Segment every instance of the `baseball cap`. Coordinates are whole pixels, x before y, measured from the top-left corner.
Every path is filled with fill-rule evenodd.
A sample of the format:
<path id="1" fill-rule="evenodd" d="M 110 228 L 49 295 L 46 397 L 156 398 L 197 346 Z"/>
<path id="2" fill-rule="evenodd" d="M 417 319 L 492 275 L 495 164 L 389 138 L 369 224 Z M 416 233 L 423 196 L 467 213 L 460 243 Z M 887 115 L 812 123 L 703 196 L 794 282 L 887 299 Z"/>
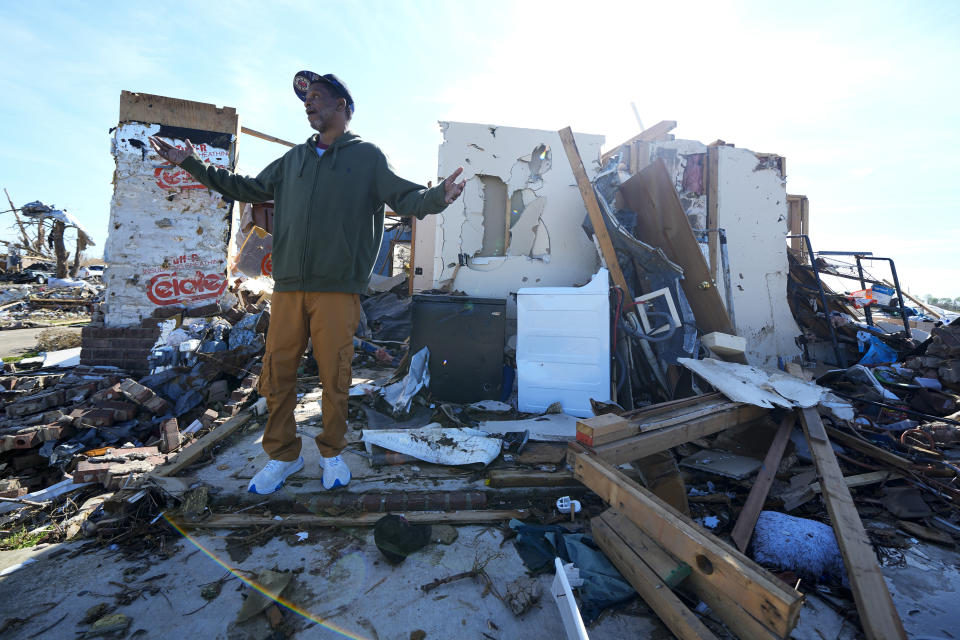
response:
<path id="1" fill-rule="evenodd" d="M 300 100 L 304 101 L 310 84 L 319 82 L 324 83 L 332 87 L 337 94 L 345 99 L 348 107 L 352 114 L 355 110 L 355 105 L 350 93 L 345 84 L 333 74 L 326 74 L 322 75 L 311 71 L 304 70 L 296 73 L 293 82 L 294 91 Z"/>

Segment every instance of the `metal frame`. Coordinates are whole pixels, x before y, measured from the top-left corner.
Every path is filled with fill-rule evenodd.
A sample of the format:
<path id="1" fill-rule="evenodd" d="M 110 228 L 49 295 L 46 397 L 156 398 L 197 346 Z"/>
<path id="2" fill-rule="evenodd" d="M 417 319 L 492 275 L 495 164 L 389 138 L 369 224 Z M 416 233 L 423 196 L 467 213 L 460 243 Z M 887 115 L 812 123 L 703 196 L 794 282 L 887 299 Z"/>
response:
<path id="1" fill-rule="evenodd" d="M 835 328 L 829 314 L 829 309 L 819 270 L 817 269 L 815 256 L 809 236 L 805 234 L 786 235 L 786 239 L 800 238 L 805 242 L 810 262 L 810 265 L 800 265 L 812 270 L 816 279 L 819 296 L 825 319 L 831 335 L 831 339 L 838 365 L 844 368 L 848 367 L 846 356 L 840 347 Z"/>

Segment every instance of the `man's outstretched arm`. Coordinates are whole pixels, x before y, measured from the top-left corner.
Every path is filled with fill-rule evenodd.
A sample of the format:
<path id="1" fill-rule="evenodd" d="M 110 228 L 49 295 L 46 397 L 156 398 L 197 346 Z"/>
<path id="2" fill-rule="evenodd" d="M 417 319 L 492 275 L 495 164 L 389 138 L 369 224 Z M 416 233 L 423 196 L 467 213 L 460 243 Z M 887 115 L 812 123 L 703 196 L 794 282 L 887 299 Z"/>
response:
<path id="1" fill-rule="evenodd" d="M 441 183 L 434 187 L 426 189 L 422 186 L 399 177 L 394 172 L 385 156 L 381 156 L 376 181 L 379 197 L 397 213 L 404 216 L 415 216 L 420 219 L 430 214 L 439 213 L 460 196 L 464 188 L 465 182 L 455 182 L 464 169 L 459 168 Z"/>
<path id="2" fill-rule="evenodd" d="M 154 150 L 164 159 L 184 169 L 205 186 L 235 200 L 252 203 L 268 201 L 273 199 L 275 186 L 279 182 L 281 161 L 279 159 L 270 164 L 255 178 L 239 175 L 231 171 L 202 162 L 195 154 L 193 145 L 186 139 L 186 149 L 180 149 L 156 136 L 150 136 L 149 141 Z"/>

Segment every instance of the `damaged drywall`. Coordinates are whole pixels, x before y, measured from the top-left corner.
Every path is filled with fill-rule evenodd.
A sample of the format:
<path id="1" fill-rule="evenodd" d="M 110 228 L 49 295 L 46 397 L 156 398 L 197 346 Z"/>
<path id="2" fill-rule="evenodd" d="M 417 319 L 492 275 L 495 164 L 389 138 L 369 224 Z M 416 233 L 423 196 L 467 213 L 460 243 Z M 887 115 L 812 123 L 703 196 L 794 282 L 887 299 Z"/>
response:
<path id="1" fill-rule="evenodd" d="M 568 162 L 557 162 L 555 151 L 563 148 L 557 132 L 464 123 L 441 122 L 444 140 L 439 153 L 439 175 L 447 175 L 463 165 L 466 184 L 462 197 L 442 213 L 417 223 L 414 275 L 414 291 L 443 288 L 478 296 L 508 299 L 508 315 L 515 317 L 515 302 L 510 294 L 525 286 L 578 286 L 588 281 L 599 265 L 595 247 L 580 227 L 586 212 Z M 597 170 L 595 160 L 604 141 L 603 136 L 576 134 L 577 143 L 591 179 Z"/>
<path id="2" fill-rule="evenodd" d="M 182 148 L 187 137 L 192 141 L 200 158 L 215 165 L 230 168 L 234 166 L 235 135 L 152 123 L 123 121 L 115 130 L 112 144 L 116 167 L 105 258 L 108 264 L 105 322 L 107 326 L 125 326 L 139 324 L 142 318 L 150 316 L 156 307 L 177 304 L 191 305 L 215 300 L 227 289 L 226 268 L 233 206 L 198 183 L 185 171 L 164 161 L 149 147 L 148 136 L 157 135 Z"/>
<path id="3" fill-rule="evenodd" d="M 761 162 L 762 156 L 746 149 L 720 146 L 718 164 L 718 226 L 727 230 L 730 271 L 738 334 L 747 339 L 747 359 L 754 365 L 777 366 L 779 356 L 785 360 L 801 355 L 795 339 L 801 333 L 786 301 L 789 270 L 786 237 L 788 233 L 786 185 L 780 162 Z"/>
<path id="4" fill-rule="evenodd" d="M 731 278 L 734 317 L 738 335 L 747 338 L 747 359 L 753 365 L 776 366 L 779 358 L 790 359 L 800 354 L 794 339 L 801 333 L 786 303 L 788 268 L 785 237 L 788 233 L 786 189 L 782 157 L 727 146 L 718 146 L 717 226 L 726 232 Z M 707 146 L 697 141 L 675 140 L 656 143 L 651 148 L 652 159 L 663 159 L 694 231 L 706 229 L 708 186 Z M 714 281 L 721 291 L 726 290 L 722 264 L 719 259 Z M 708 244 L 704 241 L 701 246 L 705 259 L 709 262 Z"/>

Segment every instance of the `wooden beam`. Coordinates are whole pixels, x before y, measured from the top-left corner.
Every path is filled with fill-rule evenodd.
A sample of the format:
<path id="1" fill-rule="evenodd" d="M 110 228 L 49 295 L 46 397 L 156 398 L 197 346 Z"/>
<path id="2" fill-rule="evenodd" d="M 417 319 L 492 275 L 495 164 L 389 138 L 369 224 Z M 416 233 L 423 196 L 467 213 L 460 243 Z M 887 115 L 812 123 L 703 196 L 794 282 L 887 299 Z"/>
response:
<path id="1" fill-rule="evenodd" d="M 901 289 L 901 293 L 907 298 L 916 304 L 929 314 L 935 317 L 937 320 L 942 319 L 941 315 L 926 305 L 922 302 L 905 291 Z M 895 285 L 887 280 L 885 279 L 881 281 L 887 286 L 891 288 L 896 289 Z"/>
<path id="2" fill-rule="evenodd" d="M 700 529 L 692 521 L 634 482 L 628 479 L 594 453 L 574 442 L 569 445 L 574 455 L 574 476 L 646 532 L 658 545 L 678 559 L 690 565 L 692 569 L 691 577 L 697 576 L 714 591 L 735 594 L 740 607 L 777 635 L 786 638 L 796 624 L 803 601 L 803 595 L 788 587 L 771 574 L 738 551 Z"/>
<path id="3" fill-rule="evenodd" d="M 633 297 L 623 275 L 614 249 L 592 184 L 588 178 L 571 129 L 568 127 L 558 132 L 569 161 L 601 250 L 605 262 L 615 285 L 621 288 L 626 298 L 632 301 Z"/>
<path id="4" fill-rule="evenodd" d="M 745 552 L 775 476 L 796 421 L 796 416 L 792 413 L 783 418 L 765 457 L 763 464 L 753 485 L 743 508 L 732 531 L 731 537 L 741 552 Z"/>
<path id="5" fill-rule="evenodd" d="M 893 602 L 871 544 L 861 521 L 816 408 L 801 409 L 801 422 L 823 490 L 823 497 L 843 559 L 863 629 L 869 639 L 906 639 L 906 634 Z"/>
<path id="6" fill-rule="evenodd" d="M 719 235 L 717 230 L 719 226 L 718 210 L 719 174 L 719 147 L 708 147 L 706 160 L 707 168 L 706 174 L 707 178 L 707 203 L 706 226 L 708 237 L 709 270 L 712 277 L 716 282 L 718 270 L 718 241 Z"/>
<path id="7" fill-rule="evenodd" d="M 721 394 L 717 393 L 654 405 L 647 411 L 633 412 L 619 416 L 608 414 L 577 421 L 577 440 L 588 446 L 594 447 L 630 437 L 639 433 L 661 429 L 687 422 L 722 411 L 730 406 L 731 401 Z"/>
<path id="8" fill-rule="evenodd" d="M 241 126 L 241 132 L 263 140 L 277 143 L 291 148 L 296 146 L 295 143 L 290 142 L 249 128 Z"/>
<path id="9" fill-rule="evenodd" d="M 162 477 L 174 475 L 194 462 L 202 455 L 207 448 L 231 435 L 238 429 L 249 421 L 252 416 L 251 412 L 243 412 L 229 419 L 192 444 L 179 451 L 176 455 L 165 464 L 157 467 L 148 475 Z"/>
<path id="10" fill-rule="evenodd" d="M 495 488 L 518 487 L 550 487 L 569 486 L 578 484 L 571 473 L 566 471 L 551 472 L 541 471 L 530 471 L 515 469 L 492 469 L 487 472 L 485 485 Z"/>
<path id="11" fill-rule="evenodd" d="M 641 529 L 631 522 L 626 516 L 611 507 L 600 515 L 591 519 L 591 530 L 599 519 L 616 532 L 627 544 L 656 574 L 669 588 L 674 589 L 681 585 L 692 572 L 691 566 L 678 560 L 665 551 L 658 545 Z"/>
<path id="12" fill-rule="evenodd" d="M 182 526 L 190 528 L 241 528 L 280 524 L 298 527 L 331 527 L 372 526 L 388 513 L 364 513 L 353 516 L 323 516 L 312 514 L 287 514 L 282 516 L 282 520 L 276 520 L 274 516 L 264 516 L 249 514 L 217 514 L 198 522 L 177 522 Z M 496 522 L 514 519 L 526 519 L 528 512 L 520 510 L 475 510 L 471 511 L 433 512 L 412 511 L 400 513 L 405 519 L 414 524 L 468 524 Z"/>
<path id="13" fill-rule="evenodd" d="M 645 432 L 631 437 L 595 447 L 594 451 L 603 459 L 614 464 L 620 464 L 648 456 L 732 427 L 759 419 L 767 415 L 768 410 L 754 405 L 733 402 L 709 415 L 704 416 L 683 424 L 679 424 L 658 430 Z"/>
<path id="14" fill-rule="evenodd" d="M 639 134 L 618 145 L 602 155 L 601 162 L 605 163 L 623 147 L 626 146 L 633 147 L 635 143 L 648 143 L 653 142 L 667 134 L 677 126 L 677 121 L 661 121 L 656 124 L 646 129 Z M 641 165 L 640 169 L 644 168 Z"/>
<path id="15" fill-rule="evenodd" d="M 614 509 L 608 509 L 601 516 L 627 544 L 630 549 L 634 550 L 669 588 L 679 587 L 690 592 L 709 606 L 714 616 L 722 621 L 740 638 L 754 640 L 774 640 L 780 637 L 775 635 L 740 607 L 736 600 L 736 594 L 730 594 L 714 591 L 710 583 L 694 573 L 689 565 L 679 561 L 667 552 L 640 528 Z M 593 518 L 590 523 L 592 528 L 598 518 Z"/>
<path id="16" fill-rule="evenodd" d="M 708 639 L 716 637 L 679 599 L 631 544 L 619 535 L 619 531 L 601 516 L 591 519 L 591 528 L 592 536 L 605 554 L 674 635 L 682 639 Z"/>
<path id="17" fill-rule="evenodd" d="M 871 457 L 878 461 L 888 465 L 908 471 L 912 471 L 914 466 L 912 462 L 880 447 L 876 446 L 857 437 L 831 427 L 826 427 L 825 430 L 829 438 Z"/>

